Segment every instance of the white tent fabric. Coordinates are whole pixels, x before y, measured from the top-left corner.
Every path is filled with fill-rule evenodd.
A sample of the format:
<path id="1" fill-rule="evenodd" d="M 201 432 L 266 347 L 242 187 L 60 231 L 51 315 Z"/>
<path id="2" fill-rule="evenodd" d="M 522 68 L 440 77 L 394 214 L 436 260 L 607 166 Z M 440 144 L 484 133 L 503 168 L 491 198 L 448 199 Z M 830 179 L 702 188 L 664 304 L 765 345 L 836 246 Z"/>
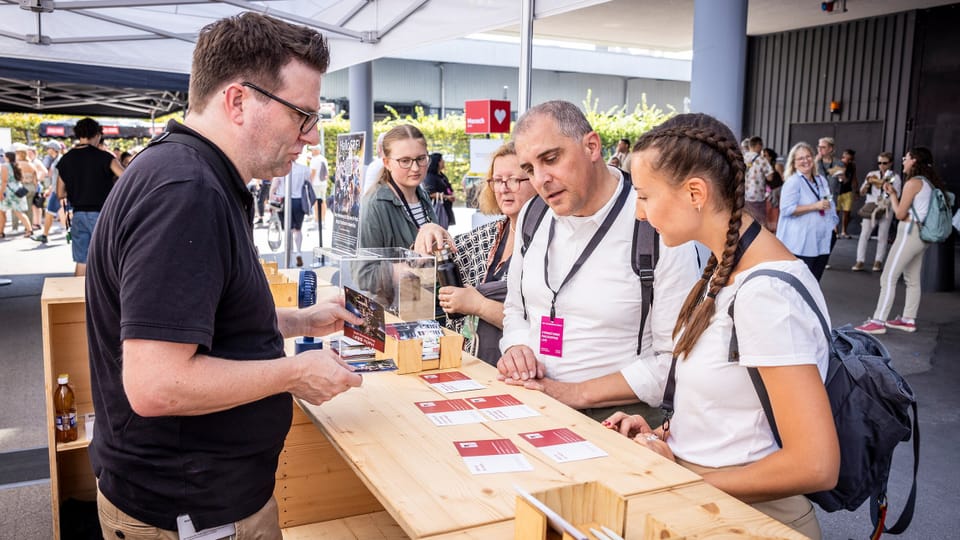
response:
<path id="1" fill-rule="evenodd" d="M 21 0 L 0 0 L 0 62 L 3 57 L 182 73 L 188 73 L 195 40 L 201 27 L 220 18 L 246 11 L 264 12 L 278 18 L 316 28 L 329 38 L 331 46 L 331 71 L 409 50 L 417 46 L 517 24 L 520 17 L 521 0 L 262 0 L 257 2 L 241 0 L 24 0 L 30 4 L 54 6 L 52 12 L 34 12 L 21 8 Z M 536 0 L 536 17 L 540 18 L 602 3 L 609 0 Z"/>

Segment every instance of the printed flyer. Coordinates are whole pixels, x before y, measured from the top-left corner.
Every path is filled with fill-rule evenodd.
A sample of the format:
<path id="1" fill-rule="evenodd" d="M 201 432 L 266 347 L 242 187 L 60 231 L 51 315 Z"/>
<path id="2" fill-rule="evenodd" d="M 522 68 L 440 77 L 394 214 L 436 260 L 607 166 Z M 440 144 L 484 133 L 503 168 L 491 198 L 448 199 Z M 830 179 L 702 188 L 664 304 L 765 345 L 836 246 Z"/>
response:
<path id="1" fill-rule="evenodd" d="M 334 220 L 332 232 L 332 248 L 342 255 L 355 256 L 359 248 L 359 222 L 363 180 L 363 164 L 365 137 L 364 132 L 337 135 L 336 164 L 332 204 L 328 210 L 333 211 Z"/>

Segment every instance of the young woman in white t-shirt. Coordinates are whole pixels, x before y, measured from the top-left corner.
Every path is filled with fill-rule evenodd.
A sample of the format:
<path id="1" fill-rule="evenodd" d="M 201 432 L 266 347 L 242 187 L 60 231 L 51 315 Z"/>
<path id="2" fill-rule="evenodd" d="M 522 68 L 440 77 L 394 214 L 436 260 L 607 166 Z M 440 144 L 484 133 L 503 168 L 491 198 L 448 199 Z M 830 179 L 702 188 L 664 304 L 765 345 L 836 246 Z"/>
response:
<path id="1" fill-rule="evenodd" d="M 738 257 L 740 240 L 754 222 L 744 210 L 744 161 L 731 130 L 709 115 L 686 114 L 675 117 L 641 137 L 631 154 L 631 172 L 637 195 L 637 218 L 648 220 L 659 232 L 664 243 L 672 247 L 695 239 L 710 248 L 712 255 L 701 278 L 687 297 L 675 327 L 676 382 L 675 413 L 666 429 L 651 430 L 641 417 L 617 412 L 604 423 L 641 444 L 701 474 L 704 480 L 809 536 L 819 539 L 820 531 L 813 508 L 802 494 L 830 489 L 836 485 L 839 468 L 839 444 L 823 382 L 830 350 L 817 316 L 791 286 L 775 278 L 762 275 L 740 286 L 754 270 L 775 269 L 795 275 L 806 287 L 829 322 L 825 302 L 817 282 L 804 263 L 792 255 L 769 230 L 761 229 Z M 768 391 L 783 447 L 778 446 L 745 366 L 757 367 Z M 740 363 L 728 361 L 732 322 L 727 309 L 736 294 L 735 314 Z"/>

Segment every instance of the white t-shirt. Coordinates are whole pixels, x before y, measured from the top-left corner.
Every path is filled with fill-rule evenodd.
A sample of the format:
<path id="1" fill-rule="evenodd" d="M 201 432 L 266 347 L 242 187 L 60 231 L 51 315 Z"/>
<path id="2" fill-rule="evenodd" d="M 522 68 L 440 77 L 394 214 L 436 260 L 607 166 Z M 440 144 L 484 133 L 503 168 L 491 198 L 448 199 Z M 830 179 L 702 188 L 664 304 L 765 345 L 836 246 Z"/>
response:
<path id="1" fill-rule="evenodd" d="M 501 351 L 518 344 L 528 345 L 545 365 L 548 377 L 563 382 L 580 382 L 620 371 L 639 399 L 653 406 L 660 403 L 672 352 L 672 330 L 683 301 L 699 275 L 696 250 L 692 243 L 672 248 L 661 245 L 659 259 L 655 271 L 654 298 L 643 333 L 641 355 L 636 352 L 641 310 L 641 283 L 631 268 L 636 195 L 634 190 L 628 188 L 628 198 L 609 231 L 580 269 L 559 292 L 556 303 L 556 316 L 564 320 L 562 357 L 540 354 L 541 318 L 549 315 L 552 295 L 544 281 L 544 257 L 553 211 L 548 209 L 530 244 L 525 256 L 520 253 L 522 241 L 515 242 L 504 308 L 504 332 L 500 343 Z M 616 192 L 596 214 L 586 217 L 558 216 L 554 238 L 549 247 L 550 282 L 555 291 L 612 208 L 621 187 L 618 183 Z M 524 319 L 520 288 L 520 280 L 529 318 Z M 618 168 L 608 167 L 609 171 L 622 178 Z M 516 227 L 521 232 L 524 209 Z"/>
<path id="2" fill-rule="evenodd" d="M 757 277 L 736 291 L 751 272 L 761 269 L 781 270 L 796 276 L 805 286 L 830 324 L 825 301 L 816 280 L 801 260 L 762 263 L 736 276 L 734 283 L 720 290 L 716 299 L 716 311 L 712 320 L 687 357 L 678 361 L 676 372 L 675 414 L 672 420 L 668 443 L 677 457 L 705 467 L 720 467 L 752 463 L 779 449 L 745 366 L 758 367 L 787 366 L 813 364 L 818 367 L 822 380 L 826 377 L 829 349 L 818 318 L 795 289 L 787 283 L 774 277 Z M 740 363 L 728 361 L 732 322 L 727 310 L 736 292 L 735 316 L 740 356 Z"/>
<path id="3" fill-rule="evenodd" d="M 322 154 L 311 157 L 309 166 L 312 178 L 312 183 L 318 199 L 323 200 L 326 198 L 328 174 L 328 166 L 326 158 Z"/>

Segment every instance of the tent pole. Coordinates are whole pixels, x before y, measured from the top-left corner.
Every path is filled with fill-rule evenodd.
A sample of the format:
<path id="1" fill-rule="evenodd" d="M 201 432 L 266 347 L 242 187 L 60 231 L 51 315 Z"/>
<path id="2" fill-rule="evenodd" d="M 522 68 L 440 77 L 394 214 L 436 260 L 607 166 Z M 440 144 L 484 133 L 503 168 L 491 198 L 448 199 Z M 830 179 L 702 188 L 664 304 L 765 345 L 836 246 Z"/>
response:
<path id="1" fill-rule="evenodd" d="M 523 114 L 531 105 L 531 85 L 530 85 L 532 70 L 531 64 L 533 29 L 535 5 L 535 0 L 521 0 L 521 18 L 519 75 L 518 96 L 518 116 Z"/>

